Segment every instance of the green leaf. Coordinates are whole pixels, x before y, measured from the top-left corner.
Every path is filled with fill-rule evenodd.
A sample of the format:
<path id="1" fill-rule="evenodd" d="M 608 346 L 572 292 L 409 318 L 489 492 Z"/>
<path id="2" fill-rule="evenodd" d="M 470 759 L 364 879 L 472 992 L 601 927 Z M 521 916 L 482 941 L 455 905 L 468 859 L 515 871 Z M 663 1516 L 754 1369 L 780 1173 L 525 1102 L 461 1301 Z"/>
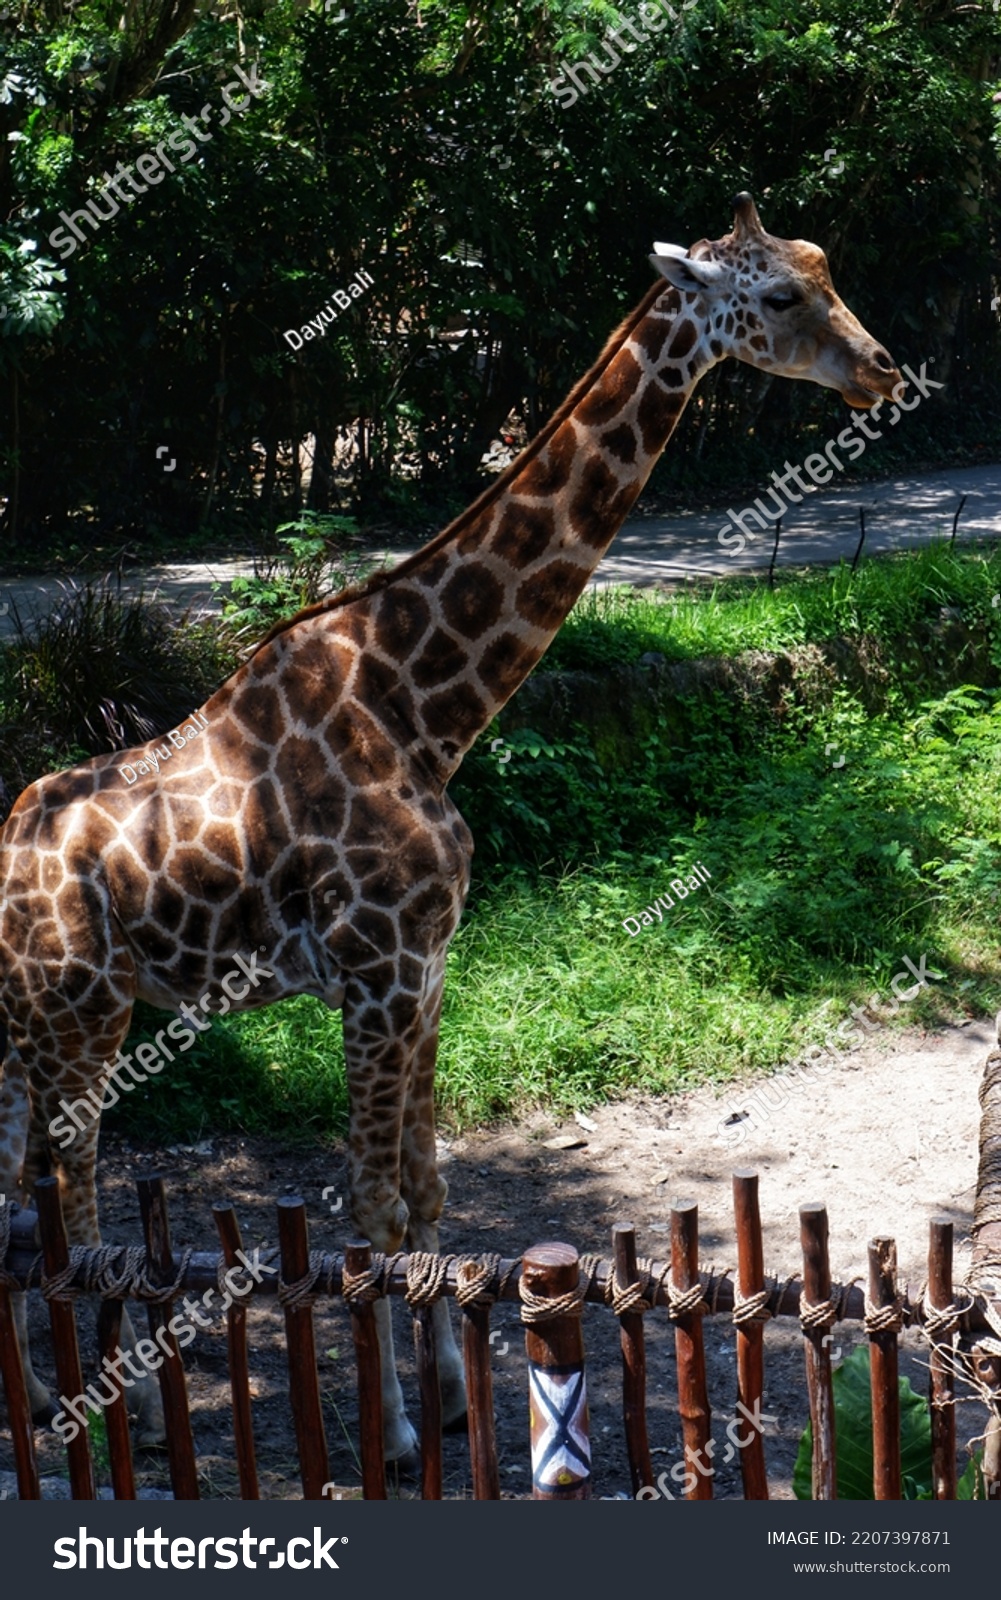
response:
<path id="1" fill-rule="evenodd" d="M 956 1493 L 956 1500 L 963 1500 L 982 1499 L 986 1498 L 981 1469 L 981 1454 L 976 1454 L 970 1460 L 965 1471 L 957 1482 Z"/>
<path id="2" fill-rule="evenodd" d="M 873 1500 L 873 1458 L 869 1347 L 863 1345 L 833 1371 L 837 1465 L 836 1483 L 838 1499 Z M 899 1379 L 901 1430 L 901 1468 L 905 1500 L 931 1497 L 931 1428 L 927 1404 L 906 1378 Z M 808 1424 L 801 1438 L 793 1479 L 794 1492 L 799 1499 L 812 1499 L 812 1424 Z"/>

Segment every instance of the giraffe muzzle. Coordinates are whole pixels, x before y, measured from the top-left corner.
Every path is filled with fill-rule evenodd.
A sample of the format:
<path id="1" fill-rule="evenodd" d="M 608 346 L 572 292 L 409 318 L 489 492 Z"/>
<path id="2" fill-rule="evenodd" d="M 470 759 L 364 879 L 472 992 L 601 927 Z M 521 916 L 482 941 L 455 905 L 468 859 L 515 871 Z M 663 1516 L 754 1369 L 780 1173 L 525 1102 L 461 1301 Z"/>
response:
<path id="1" fill-rule="evenodd" d="M 881 400 L 894 400 L 896 392 L 906 381 L 888 353 L 874 344 L 872 350 L 861 359 L 856 366 L 852 381 L 842 391 L 843 397 L 850 406 L 856 409 L 870 409 Z"/>

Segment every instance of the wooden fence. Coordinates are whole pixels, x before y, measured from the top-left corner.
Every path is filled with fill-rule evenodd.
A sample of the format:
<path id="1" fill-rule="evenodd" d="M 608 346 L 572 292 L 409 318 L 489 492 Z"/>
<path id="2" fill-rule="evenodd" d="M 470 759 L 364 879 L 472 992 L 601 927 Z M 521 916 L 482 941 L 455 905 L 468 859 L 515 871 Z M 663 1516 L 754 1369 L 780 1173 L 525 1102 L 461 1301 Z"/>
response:
<path id="1" fill-rule="evenodd" d="M 802 1275 L 783 1280 L 765 1277 L 756 1173 L 741 1170 L 732 1178 L 739 1262 L 734 1274 L 699 1272 L 698 1207 L 682 1202 L 672 1208 L 670 1262 L 638 1260 L 632 1226 L 613 1226 L 611 1259 L 581 1256 L 567 1243 L 539 1244 L 514 1261 L 492 1256 L 377 1255 L 365 1241 L 349 1243 L 343 1254 L 310 1253 L 304 1201 L 290 1198 L 277 1202 L 279 1250 L 256 1252 L 261 1278 L 226 1310 L 229 1371 L 241 1498 L 259 1499 L 250 1391 L 246 1305 L 253 1296 L 275 1295 L 284 1312 L 291 1402 L 304 1498 L 318 1500 L 330 1484 L 315 1348 L 313 1303 L 341 1296 L 349 1313 L 357 1366 L 362 1486 L 366 1499 L 386 1498 L 379 1351 L 373 1306 L 380 1295 L 406 1296 L 413 1312 L 420 1398 L 423 1498 L 442 1498 L 442 1436 L 432 1304 L 446 1294 L 461 1306 L 473 1491 L 477 1499 L 500 1498 L 491 1373 L 490 1310 L 496 1300 L 520 1302 L 529 1369 L 533 1495 L 537 1499 L 588 1499 L 592 1489 L 581 1306 L 586 1302 L 604 1303 L 619 1320 L 622 1361 L 622 1416 L 634 1496 L 657 1495 L 647 1428 L 644 1314 L 664 1312 L 674 1325 L 687 1499 L 712 1498 L 712 1478 L 704 1470 L 711 1420 L 703 1341 L 704 1318 L 730 1315 L 737 1335 L 737 1400 L 753 1418 L 762 1414 L 765 1322 L 774 1317 L 801 1320 L 813 1441 L 813 1499 L 836 1498 L 836 1435 L 832 1383 L 832 1329 L 837 1322 L 863 1322 L 871 1349 L 875 1500 L 901 1498 L 898 1336 L 904 1326 L 922 1326 L 929 1339 L 934 1496 L 947 1501 L 956 1495 L 954 1380 L 957 1354 L 988 1328 L 981 1300 L 952 1284 L 952 1222 L 931 1220 L 927 1291 L 914 1302 L 896 1291 L 894 1240 L 882 1236 L 869 1243 L 867 1289 L 830 1281 L 827 1211 L 820 1203 L 801 1206 Z M 170 1324 L 176 1297 L 223 1284 L 225 1273 L 240 1266 L 241 1234 L 231 1205 L 213 1207 L 222 1251 L 172 1250 L 164 1182 L 152 1176 L 138 1183 L 146 1247 L 69 1248 L 55 1178 L 37 1183 L 37 1214 L 0 1206 L 0 1365 L 21 1499 L 40 1498 L 32 1423 L 12 1314 L 11 1290 L 39 1286 L 49 1305 L 58 1392 L 73 1397 L 85 1392 L 73 1301 L 80 1292 L 101 1295 L 98 1335 L 101 1356 L 115 1357 L 125 1299 L 146 1302 L 151 1337 L 174 1356 L 159 1365 L 171 1481 L 176 1499 L 198 1499 L 199 1490 L 184 1370 Z M 105 1409 L 112 1482 L 117 1499 L 136 1498 L 126 1404 L 121 1392 Z M 768 1499 L 764 1437 L 754 1427 L 739 1451 L 744 1498 Z M 87 1428 L 66 1443 L 72 1497 L 85 1501 L 96 1494 Z"/>

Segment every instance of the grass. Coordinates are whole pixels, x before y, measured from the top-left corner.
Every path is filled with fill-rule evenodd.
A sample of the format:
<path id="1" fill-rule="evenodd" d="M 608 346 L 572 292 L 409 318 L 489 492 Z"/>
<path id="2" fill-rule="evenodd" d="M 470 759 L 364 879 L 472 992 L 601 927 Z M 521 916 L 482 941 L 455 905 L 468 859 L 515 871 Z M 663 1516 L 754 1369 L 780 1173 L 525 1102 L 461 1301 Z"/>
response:
<path id="1" fill-rule="evenodd" d="M 1001 588 L 1001 549 L 983 552 L 942 542 L 911 552 L 861 563 L 854 576 L 847 563 L 803 574 L 777 575 L 774 591 L 759 577 L 725 579 L 669 595 L 623 588 L 589 589 L 574 609 L 546 657 L 541 669 L 595 667 L 605 663 L 637 661 L 647 651 L 657 651 L 672 661 L 712 655 L 731 656 L 745 650 L 779 651 L 837 636 L 866 636 L 886 641 L 896 640 L 919 623 L 937 620 L 942 607 L 957 609 L 986 622 L 991 620 L 991 599 Z"/>

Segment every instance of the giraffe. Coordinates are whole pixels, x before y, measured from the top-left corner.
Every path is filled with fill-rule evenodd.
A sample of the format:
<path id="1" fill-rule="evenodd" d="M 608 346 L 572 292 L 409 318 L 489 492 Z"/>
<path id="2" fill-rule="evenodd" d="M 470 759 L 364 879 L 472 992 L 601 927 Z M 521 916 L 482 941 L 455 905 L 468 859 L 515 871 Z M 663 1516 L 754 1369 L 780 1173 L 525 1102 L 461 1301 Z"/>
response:
<path id="1" fill-rule="evenodd" d="M 39 780 L 19 797 L 0 836 L 0 1029 L 6 1038 L 0 1106 L 0 1190 L 27 1197 L 46 1163 L 56 1166 L 71 1242 L 99 1243 L 95 1177 L 98 1120 L 57 1149 L 50 1128 L 62 1098 L 81 1098 L 124 1042 L 135 997 L 169 1010 L 212 992 L 237 950 L 262 951 L 264 964 L 243 1008 L 307 992 L 342 1010 L 350 1113 L 348 1152 L 352 1224 L 380 1250 L 436 1250 L 446 1187 L 436 1170 L 433 1086 L 445 957 L 467 894 L 473 838 L 445 789 L 464 755 L 544 654 L 636 498 L 702 374 L 726 357 L 837 389 L 852 407 L 871 408 L 902 384 L 895 364 L 835 294 L 823 252 L 813 244 L 768 236 L 749 194 L 737 196 L 732 233 L 691 247 L 654 246 L 656 280 L 538 436 L 465 512 L 398 567 L 310 607 L 274 629 L 199 711 L 204 729 L 161 767 L 123 782 L 143 752 L 115 752 Z M 395 1371 L 388 1303 L 379 1301 L 386 1461 L 412 1461 L 416 1443 Z M 444 1422 L 457 1424 L 465 1408 L 462 1366 L 444 1301 L 435 1310 Z M 21 1300 L 19 1325 L 34 1411 L 44 1413 L 49 1395 L 29 1365 Z M 152 1386 L 137 1397 L 142 1426 L 154 1437 L 162 1424 Z"/>

